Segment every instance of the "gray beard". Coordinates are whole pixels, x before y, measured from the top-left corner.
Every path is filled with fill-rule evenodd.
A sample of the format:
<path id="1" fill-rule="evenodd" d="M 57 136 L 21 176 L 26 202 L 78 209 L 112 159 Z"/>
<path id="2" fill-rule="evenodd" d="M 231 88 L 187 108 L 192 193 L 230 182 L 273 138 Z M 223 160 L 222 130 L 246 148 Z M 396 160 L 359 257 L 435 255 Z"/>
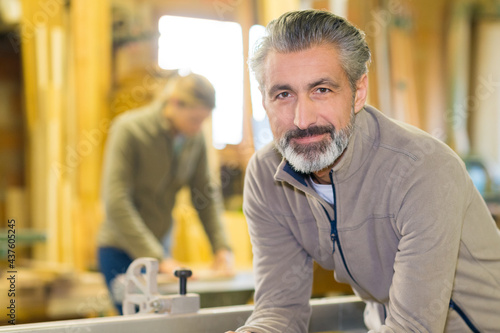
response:
<path id="1" fill-rule="evenodd" d="M 296 171 L 307 174 L 317 172 L 333 165 L 336 160 L 340 157 L 347 147 L 354 130 L 355 115 L 354 110 L 352 110 L 349 124 L 344 128 L 337 131 L 333 125 L 319 127 L 315 127 L 304 130 L 297 129 L 286 132 L 280 139 L 274 139 L 275 147 Z M 303 145 L 291 144 L 291 138 L 304 137 L 315 134 L 322 134 L 329 133 L 329 137 L 319 142 Z"/>

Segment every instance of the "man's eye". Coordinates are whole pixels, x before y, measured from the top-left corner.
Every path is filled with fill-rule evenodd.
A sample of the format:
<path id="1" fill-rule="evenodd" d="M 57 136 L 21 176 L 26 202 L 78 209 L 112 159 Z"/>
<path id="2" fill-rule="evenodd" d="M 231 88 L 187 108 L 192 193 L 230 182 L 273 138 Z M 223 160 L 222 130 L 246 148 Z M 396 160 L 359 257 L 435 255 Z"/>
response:
<path id="1" fill-rule="evenodd" d="M 316 90 L 320 93 L 325 93 L 330 91 L 330 89 L 326 88 L 319 88 Z"/>
<path id="2" fill-rule="evenodd" d="M 286 98 L 290 96 L 290 93 L 288 92 L 283 92 L 277 95 L 278 100 L 279 99 L 282 98 Z"/>

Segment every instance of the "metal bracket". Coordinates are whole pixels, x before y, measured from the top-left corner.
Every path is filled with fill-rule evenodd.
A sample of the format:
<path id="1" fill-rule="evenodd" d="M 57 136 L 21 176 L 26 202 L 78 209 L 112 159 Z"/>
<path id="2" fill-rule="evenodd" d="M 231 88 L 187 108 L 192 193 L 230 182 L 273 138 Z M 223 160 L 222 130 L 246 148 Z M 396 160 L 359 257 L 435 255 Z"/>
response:
<path id="1" fill-rule="evenodd" d="M 157 285 L 158 261 L 154 258 L 137 258 L 128 268 L 126 274 L 126 278 L 125 297 L 123 303 L 123 314 L 127 315 L 139 313 L 165 313 L 169 314 L 196 313 L 200 308 L 199 294 L 195 294 L 159 295 Z"/>

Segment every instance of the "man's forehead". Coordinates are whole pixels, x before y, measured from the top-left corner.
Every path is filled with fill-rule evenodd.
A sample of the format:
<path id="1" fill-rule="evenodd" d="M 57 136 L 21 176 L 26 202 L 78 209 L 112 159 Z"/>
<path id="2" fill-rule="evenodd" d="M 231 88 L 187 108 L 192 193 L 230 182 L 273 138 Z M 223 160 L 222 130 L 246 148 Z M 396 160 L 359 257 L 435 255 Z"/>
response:
<path id="1" fill-rule="evenodd" d="M 308 85 L 322 80 L 333 82 L 337 84 L 345 75 L 338 59 L 338 54 L 336 48 L 329 44 L 323 44 L 295 52 L 278 52 L 274 50 L 270 51 L 266 58 L 264 63 L 263 82 L 262 82 L 264 90 L 269 90 L 272 86 L 281 85 L 292 84 L 292 82 Z"/>

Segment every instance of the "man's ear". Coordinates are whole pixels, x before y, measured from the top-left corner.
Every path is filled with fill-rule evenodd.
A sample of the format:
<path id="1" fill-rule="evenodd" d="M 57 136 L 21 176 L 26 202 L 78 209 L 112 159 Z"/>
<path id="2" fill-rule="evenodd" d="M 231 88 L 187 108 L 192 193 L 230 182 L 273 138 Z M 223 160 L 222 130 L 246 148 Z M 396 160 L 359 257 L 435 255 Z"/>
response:
<path id="1" fill-rule="evenodd" d="M 363 74 L 363 75 L 358 81 L 356 85 L 356 93 L 354 103 L 354 107 L 355 113 L 358 113 L 364 106 L 366 102 L 368 91 L 368 78 L 367 74 Z"/>

